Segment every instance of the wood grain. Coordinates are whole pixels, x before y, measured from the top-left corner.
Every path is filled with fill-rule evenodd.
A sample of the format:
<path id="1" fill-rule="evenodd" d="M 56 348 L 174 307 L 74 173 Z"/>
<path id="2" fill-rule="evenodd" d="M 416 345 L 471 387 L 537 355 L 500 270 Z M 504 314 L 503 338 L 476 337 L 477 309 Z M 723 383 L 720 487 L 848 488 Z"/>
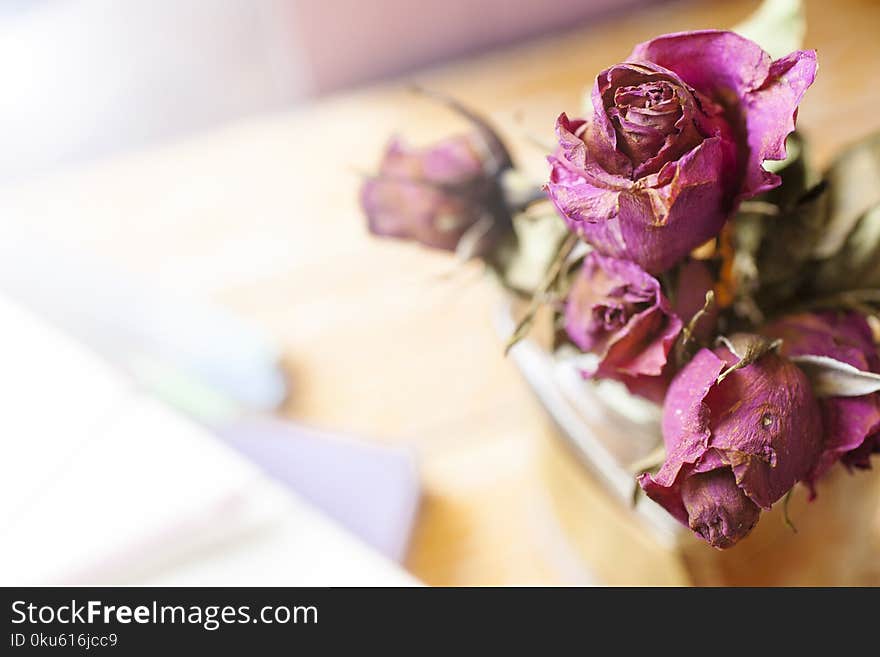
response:
<path id="1" fill-rule="evenodd" d="M 430 584 L 548 584 L 589 582 L 594 577 L 557 523 L 538 455 L 554 430 L 510 363 L 504 360 L 492 320 L 498 294 L 474 265 L 458 269 L 448 257 L 403 244 L 369 239 L 357 207 L 358 171 L 370 171 L 387 136 L 399 130 L 414 141 L 430 140 L 459 126 L 444 110 L 407 93 L 405 79 L 336 96 L 286 114 L 260 117 L 186 141 L 0 191 L 0 221 L 24 222 L 55 239 L 94 253 L 184 293 L 209 296 L 267 328 L 283 346 L 294 392 L 284 410 L 290 417 L 383 442 L 411 445 L 421 459 L 426 496 L 407 567 Z M 422 84 L 452 94 L 489 115 L 511 137 L 516 157 L 540 180 L 545 174 L 542 151 L 532 141 L 551 142 L 554 119 L 562 110 L 577 115 L 581 93 L 598 70 L 623 58 L 635 43 L 664 32 L 731 25 L 747 15 L 757 2 L 673 2 L 413 76 Z M 819 49 L 820 75 L 801 108 L 799 125 L 813 139 L 815 158 L 824 162 L 839 146 L 880 125 L 880 92 L 873 75 L 880 63 L 880 3 L 846 0 L 833 3 L 810 0 L 807 46 Z"/>

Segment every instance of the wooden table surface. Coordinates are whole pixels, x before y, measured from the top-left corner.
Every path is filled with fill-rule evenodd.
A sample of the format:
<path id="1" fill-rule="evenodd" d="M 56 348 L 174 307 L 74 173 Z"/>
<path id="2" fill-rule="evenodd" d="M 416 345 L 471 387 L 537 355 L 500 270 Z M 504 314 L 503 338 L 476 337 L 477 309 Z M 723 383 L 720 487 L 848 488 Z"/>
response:
<path id="1" fill-rule="evenodd" d="M 282 344 L 294 391 L 284 411 L 289 417 L 382 442 L 411 445 L 419 453 L 426 495 L 406 566 L 428 584 L 576 583 L 589 581 L 590 574 L 574 556 L 548 511 L 545 485 L 534 466 L 536 445 L 553 430 L 510 362 L 504 360 L 492 316 L 500 296 L 475 265 L 459 269 L 448 257 L 400 243 L 370 239 L 357 206 L 358 171 L 370 171 L 387 137 L 395 130 L 422 142 L 460 127 L 447 112 L 406 92 L 405 83 L 413 80 L 453 95 L 489 115 L 511 139 L 517 158 L 540 180 L 545 174 L 542 152 L 532 140 L 551 142 L 554 119 L 562 110 L 578 115 L 581 94 L 599 70 L 626 57 L 633 44 L 664 32 L 734 25 L 758 3 L 717 1 L 667 3 L 382 85 L 346 93 L 282 115 L 257 118 L 181 142 L 0 191 L 0 221 L 26 221 L 36 229 L 187 293 L 210 296 L 266 328 Z M 820 75 L 800 109 L 800 127 L 813 139 L 815 157 L 823 163 L 835 149 L 868 131 L 879 128 L 880 4 L 869 0 L 808 1 L 808 47 L 819 49 Z"/>

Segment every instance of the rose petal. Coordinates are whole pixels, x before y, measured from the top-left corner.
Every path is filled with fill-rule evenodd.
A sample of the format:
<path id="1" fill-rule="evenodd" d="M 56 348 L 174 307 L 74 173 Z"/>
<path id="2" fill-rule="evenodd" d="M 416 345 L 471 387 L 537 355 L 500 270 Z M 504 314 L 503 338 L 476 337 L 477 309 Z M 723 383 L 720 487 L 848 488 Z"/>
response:
<path id="1" fill-rule="evenodd" d="M 772 59 L 759 45 L 733 32 L 720 30 L 703 30 L 667 34 L 636 45 L 629 60 L 653 62 L 674 72 L 693 88 L 714 98 L 732 94 L 741 99 L 749 92 L 762 86 L 767 78 Z"/>
<path id="2" fill-rule="evenodd" d="M 768 508 L 788 492 L 797 481 L 805 478 L 818 457 L 821 447 L 821 418 L 818 405 L 812 395 L 805 375 L 791 362 L 770 352 L 753 364 L 732 373 L 713 388 L 706 402 L 713 410 L 712 447 L 720 451 L 725 461 L 731 465 L 737 482 L 754 502 L 764 508 Z"/>
<path id="3" fill-rule="evenodd" d="M 545 188 L 548 196 L 570 228 L 603 253 L 610 256 L 625 258 L 627 254 L 626 247 L 620 234 L 618 216 L 618 201 L 619 191 L 590 181 L 583 169 L 579 172 L 573 169 L 569 162 L 555 156 L 550 156 L 551 172 L 550 179 Z M 573 157 L 577 158 L 580 154 L 577 149 L 573 149 Z"/>
<path id="4" fill-rule="evenodd" d="M 823 453 L 818 461 L 812 476 L 814 479 L 823 475 L 837 460 L 842 459 L 845 464 L 863 467 L 870 467 L 870 462 L 865 459 L 860 450 L 865 445 L 869 455 L 874 448 L 875 441 L 880 437 L 880 396 L 875 395 L 853 398 L 835 398 L 823 400 L 822 407 L 825 438 Z"/>
<path id="5" fill-rule="evenodd" d="M 719 137 L 706 140 L 676 162 L 668 164 L 660 173 L 640 180 L 641 184 L 619 195 L 619 226 L 625 252 L 649 272 L 654 273 L 670 268 L 694 247 L 719 233 L 727 217 L 722 207 L 723 187 L 723 145 Z"/>
<path id="6" fill-rule="evenodd" d="M 684 525 L 688 526 L 688 515 L 683 503 L 680 488 L 681 480 L 709 450 L 710 426 L 710 411 L 703 401 L 727 364 L 709 349 L 701 349 L 684 369 L 673 380 L 667 392 L 664 407 L 662 425 L 667 454 L 663 465 L 655 475 L 646 473 L 640 476 L 638 481 L 645 493 Z"/>
<path id="7" fill-rule="evenodd" d="M 786 155 L 784 146 L 785 138 L 794 130 L 797 105 L 815 77 L 817 67 L 815 51 L 797 51 L 775 62 L 755 43 L 735 33 L 727 31 L 708 30 L 665 35 L 636 46 L 631 56 L 632 60 L 653 62 L 673 71 L 697 90 L 723 102 L 732 112 L 736 110 L 748 147 L 741 198 L 748 198 L 779 185 L 780 179 L 762 168 L 763 161 L 784 159 Z"/>
<path id="8" fill-rule="evenodd" d="M 633 376 L 645 375 L 658 376 L 662 374 L 670 350 L 682 328 L 681 320 L 658 307 L 653 307 L 634 317 L 610 345 L 595 374 L 598 377 L 614 377 L 618 375 Z"/>
<path id="9" fill-rule="evenodd" d="M 749 94 L 746 113 L 750 154 L 742 198 L 748 198 L 778 186 L 782 180 L 777 176 L 764 170 L 761 164 L 766 160 L 783 160 L 786 156 L 785 141 L 787 136 L 794 131 L 798 106 L 804 94 L 814 81 L 817 70 L 816 51 L 798 51 L 772 63 L 767 79 L 761 87 Z"/>
<path id="10" fill-rule="evenodd" d="M 601 255 L 595 251 L 587 254 L 581 269 L 570 290 L 565 310 L 565 328 L 570 338 L 581 350 L 599 355 L 599 362 L 592 370 L 583 372 L 586 377 L 612 378 L 623 382 L 635 392 L 642 391 L 652 399 L 660 400 L 669 377 L 668 356 L 682 328 L 682 321 L 674 315 L 658 281 L 632 262 Z"/>
<path id="11" fill-rule="evenodd" d="M 685 369 L 680 372 L 669 388 L 664 406 L 662 429 L 668 452 L 667 462 L 677 460 L 692 463 L 709 448 L 708 440 L 711 434 L 709 426 L 709 410 L 704 401 L 710 390 L 727 364 L 712 351 L 704 348 L 697 353 Z"/>
<path id="12" fill-rule="evenodd" d="M 864 372 L 880 373 L 880 356 L 869 325 L 863 316 L 856 312 L 794 313 L 761 329 L 766 335 L 782 339 L 781 353 L 789 357 L 808 357 L 831 358 Z M 833 397 L 822 400 L 821 405 L 825 438 L 823 451 L 809 479 L 814 480 L 823 474 L 838 460 L 849 466 L 870 467 L 869 455 L 876 449 L 880 434 L 880 393 L 852 397 Z"/>

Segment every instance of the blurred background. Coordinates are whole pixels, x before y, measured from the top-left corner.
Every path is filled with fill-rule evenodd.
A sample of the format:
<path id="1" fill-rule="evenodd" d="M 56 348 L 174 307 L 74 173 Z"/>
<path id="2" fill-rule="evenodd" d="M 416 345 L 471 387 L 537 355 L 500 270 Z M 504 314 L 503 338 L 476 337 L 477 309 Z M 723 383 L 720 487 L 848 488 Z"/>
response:
<path id="1" fill-rule="evenodd" d="M 567 27 L 638 4 L 638 0 L 565 0 L 549 4 L 489 0 L 476 4 L 462 0 L 439 2 L 319 0 L 158 0 L 151 2 L 100 0 L 7 0 L 0 4 L 0 70 L 7 89 L 0 116 L 3 151 L 0 161 L 0 181 L 13 180 L 60 167 L 200 131 L 246 116 L 285 109 L 340 90 Z"/>
<path id="2" fill-rule="evenodd" d="M 519 584 L 666 583 L 677 581 L 676 565 L 659 557 L 641 572 L 599 573 L 572 543 L 595 540 L 607 565 L 615 548 L 601 537 L 623 512 L 603 502 L 599 485 L 586 483 L 596 531 L 574 540 L 559 521 L 541 450 L 556 431 L 508 359 L 492 319 L 501 297 L 475 266 L 458 266 L 444 255 L 368 238 L 356 200 L 362 172 L 371 172 L 388 137 L 399 131 L 417 143 L 435 139 L 462 127 L 448 111 L 406 90 L 414 81 L 454 96 L 492 118 L 525 170 L 541 182 L 555 118 L 562 110 L 577 116 L 581 95 L 597 71 L 625 57 L 634 44 L 664 32 L 734 25 L 759 5 L 751 0 L 484 0 L 373 0 L 1 0 L 0 5 L 0 223 L 0 312 L 4 414 L 0 535 L 8 552 L 0 583 Z M 848 141 L 880 126 L 877 91 L 863 76 L 880 62 L 880 6 L 868 0 L 828 3 L 808 0 L 806 46 L 819 49 L 822 72 L 799 113 L 819 164 Z M 629 540 L 651 543 L 634 528 Z"/>

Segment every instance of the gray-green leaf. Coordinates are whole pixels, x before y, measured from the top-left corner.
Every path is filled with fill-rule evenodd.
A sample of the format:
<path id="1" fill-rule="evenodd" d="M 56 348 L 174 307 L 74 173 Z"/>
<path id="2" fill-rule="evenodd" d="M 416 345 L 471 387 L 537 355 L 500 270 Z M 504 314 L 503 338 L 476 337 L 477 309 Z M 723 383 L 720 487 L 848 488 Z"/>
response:
<path id="1" fill-rule="evenodd" d="M 880 288 L 880 203 L 863 215 L 858 221 L 837 254 L 822 262 L 815 275 L 817 289 L 824 292 L 849 290 L 857 287 Z"/>
<path id="2" fill-rule="evenodd" d="M 829 357 L 813 355 L 804 355 L 791 358 L 805 373 L 810 380 L 815 394 L 821 397 L 847 397 L 860 396 L 880 391 L 880 374 L 862 371 L 848 364 Z"/>
<path id="3" fill-rule="evenodd" d="M 539 215 L 522 213 L 513 218 L 514 230 L 512 237 L 495 255 L 493 266 L 505 286 L 519 291 L 530 297 L 540 286 L 542 280 L 558 251 L 561 244 L 569 233 L 564 223 L 557 214 L 548 208 L 547 212 Z"/>
<path id="4" fill-rule="evenodd" d="M 826 181 L 828 186 L 829 208 L 825 234 L 815 250 L 815 257 L 822 259 L 827 258 L 839 252 L 843 247 L 862 217 L 880 202 L 880 130 L 860 140 L 845 150 L 833 161 L 826 174 Z"/>

